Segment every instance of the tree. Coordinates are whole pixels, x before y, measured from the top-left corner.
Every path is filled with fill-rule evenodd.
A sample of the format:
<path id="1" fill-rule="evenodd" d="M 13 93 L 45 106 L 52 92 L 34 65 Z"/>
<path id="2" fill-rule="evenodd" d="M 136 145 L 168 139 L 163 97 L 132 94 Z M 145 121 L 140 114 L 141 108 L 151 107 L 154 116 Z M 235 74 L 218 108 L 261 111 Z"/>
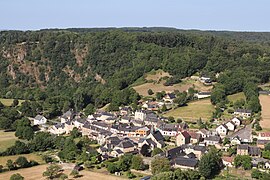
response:
<path id="1" fill-rule="evenodd" d="M 240 167 L 241 166 L 246 170 L 251 169 L 252 167 L 252 158 L 250 156 L 246 155 L 237 155 L 234 160 L 234 164 L 236 168 Z"/>
<path id="2" fill-rule="evenodd" d="M 152 159 L 151 166 L 151 170 L 154 175 L 158 173 L 163 172 L 169 171 L 171 166 L 170 167 L 170 163 L 168 159 L 163 157 L 156 157 L 153 161 Z"/>
<path id="3" fill-rule="evenodd" d="M 147 93 L 148 91 L 148 95 L 153 95 L 154 93 L 152 89 L 148 89 Z"/>
<path id="4" fill-rule="evenodd" d="M 126 154 L 122 156 L 121 156 L 118 162 L 118 166 L 119 170 L 124 171 L 128 171 L 130 169 L 132 162 L 133 155 L 131 154 Z"/>
<path id="5" fill-rule="evenodd" d="M 2 172 L 4 167 L 1 165 L 0 166 L 0 174 Z"/>
<path id="6" fill-rule="evenodd" d="M 210 178 L 218 174 L 220 171 L 222 167 L 222 162 L 221 157 L 217 151 L 216 149 L 212 148 L 209 152 L 203 155 L 199 163 L 199 172 L 206 178 Z"/>
<path id="7" fill-rule="evenodd" d="M 10 160 L 7 160 L 6 166 L 7 166 L 9 170 L 13 170 L 17 168 L 16 167 L 13 161 L 9 159 Z"/>
<path id="8" fill-rule="evenodd" d="M 144 170 L 145 166 L 143 162 L 143 160 L 141 156 L 140 155 L 136 155 L 132 157 L 132 161 L 131 168 L 137 170 Z"/>
<path id="9" fill-rule="evenodd" d="M 24 180 L 24 178 L 21 174 L 17 173 L 15 174 L 13 174 L 10 178 L 10 180 Z"/>
<path id="10" fill-rule="evenodd" d="M 265 146 L 264 150 L 270 150 L 270 143 L 267 143 Z"/>
<path id="11" fill-rule="evenodd" d="M 59 178 L 61 179 L 59 180 L 63 180 L 68 179 L 68 175 L 64 174 L 61 174 Z"/>
<path id="12" fill-rule="evenodd" d="M 229 144 L 230 142 L 229 138 L 225 137 L 223 140 L 223 145 Z"/>
<path id="13" fill-rule="evenodd" d="M 174 103 L 175 103 L 180 107 L 186 104 L 187 100 L 187 93 L 185 92 L 181 93 L 179 93 L 177 94 L 177 98 L 174 99 Z"/>
<path id="14" fill-rule="evenodd" d="M 19 167 L 24 168 L 28 167 L 29 166 L 29 162 L 28 162 L 27 158 L 26 158 L 23 156 L 19 156 L 16 160 L 15 162 Z"/>
<path id="15" fill-rule="evenodd" d="M 107 166 L 107 168 L 108 172 L 113 173 L 114 173 L 119 171 L 119 169 L 116 163 L 109 163 Z"/>
<path id="16" fill-rule="evenodd" d="M 167 109 L 166 105 L 164 103 L 161 109 L 162 112 L 165 112 Z"/>
<path id="17" fill-rule="evenodd" d="M 150 152 L 151 150 L 149 146 L 150 145 L 144 144 L 141 149 L 140 152 L 143 156 L 149 157 L 151 154 Z"/>
<path id="18" fill-rule="evenodd" d="M 84 110 L 84 113 L 87 115 L 93 114 L 95 112 L 95 108 L 93 104 L 88 104 Z"/>
<path id="19" fill-rule="evenodd" d="M 75 178 L 79 177 L 79 171 L 74 169 L 75 170 L 71 170 L 73 171 L 69 174 Z"/>
<path id="20" fill-rule="evenodd" d="M 43 176 L 48 178 L 50 179 L 52 179 L 58 176 L 56 175 L 59 175 L 59 170 L 60 172 L 61 168 L 60 166 L 56 164 L 54 164 L 50 165 L 49 167 L 47 167 L 45 172 L 43 172 Z"/>
<path id="21" fill-rule="evenodd" d="M 14 107 L 16 107 L 19 103 L 18 99 L 14 99 L 11 106 Z"/>
<path id="22" fill-rule="evenodd" d="M 151 151 L 151 155 L 152 157 L 163 152 L 160 148 L 154 148 L 152 152 Z"/>
<path id="23" fill-rule="evenodd" d="M 71 137 L 73 138 L 77 138 L 82 136 L 82 134 L 78 129 L 77 127 L 74 127 L 70 133 Z"/>

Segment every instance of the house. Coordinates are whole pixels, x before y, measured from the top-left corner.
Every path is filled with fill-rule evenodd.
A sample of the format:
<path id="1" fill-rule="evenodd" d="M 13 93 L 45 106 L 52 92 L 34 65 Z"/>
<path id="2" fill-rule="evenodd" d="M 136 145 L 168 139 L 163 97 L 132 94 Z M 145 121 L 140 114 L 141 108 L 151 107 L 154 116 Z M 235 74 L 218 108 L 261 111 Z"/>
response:
<path id="1" fill-rule="evenodd" d="M 206 76 L 202 76 L 198 79 L 203 83 L 207 83 L 211 82 L 211 78 Z"/>
<path id="2" fill-rule="evenodd" d="M 146 119 L 146 111 L 142 110 L 138 111 L 136 111 L 135 114 L 135 119 L 138 120 L 142 120 L 142 121 Z"/>
<path id="3" fill-rule="evenodd" d="M 135 147 L 134 142 L 133 142 L 129 139 L 122 139 L 124 140 L 120 141 L 120 143 L 114 147 L 114 150 L 118 150 L 117 149 L 124 153 L 128 153 L 133 152 L 135 151 Z"/>
<path id="4" fill-rule="evenodd" d="M 180 128 L 179 125 L 171 124 L 162 123 L 161 125 L 160 123 L 159 127 L 158 125 L 156 129 L 160 131 L 163 136 L 176 136 L 178 133 Z"/>
<path id="5" fill-rule="evenodd" d="M 76 115 L 72 109 L 70 110 L 69 110 L 66 112 L 60 117 L 61 123 L 66 123 L 64 122 L 68 121 L 72 120 L 75 116 Z"/>
<path id="6" fill-rule="evenodd" d="M 262 148 L 260 149 L 264 149 L 266 144 L 270 143 L 270 140 L 262 140 L 258 139 L 257 142 L 257 147 Z"/>
<path id="7" fill-rule="evenodd" d="M 196 93 L 193 95 L 199 99 L 207 98 L 211 96 L 211 92 L 198 92 L 200 93 Z"/>
<path id="8" fill-rule="evenodd" d="M 198 164 L 198 160 L 194 158 L 178 157 L 174 159 L 173 159 L 171 163 L 172 164 L 174 168 L 189 169 L 195 170 Z"/>
<path id="9" fill-rule="evenodd" d="M 233 133 L 233 134 L 227 137 L 231 140 L 230 141 L 237 136 L 238 136 L 241 141 L 241 143 L 249 143 L 253 141 L 252 132 L 252 130 L 250 126 L 246 126 L 246 127 L 239 130 Z"/>
<path id="10" fill-rule="evenodd" d="M 96 117 L 97 120 L 103 121 L 110 118 L 114 117 L 114 114 L 108 113 L 110 112 L 103 111 L 99 112 L 100 116 Z"/>
<path id="11" fill-rule="evenodd" d="M 262 132 L 258 134 L 258 140 L 270 140 L 270 132 Z"/>
<path id="12" fill-rule="evenodd" d="M 37 115 L 34 119 L 34 125 L 42 125 L 46 124 L 47 120 L 44 116 L 40 115 Z"/>
<path id="13" fill-rule="evenodd" d="M 186 131 L 182 131 L 184 132 L 180 132 L 176 137 L 176 145 L 179 146 L 183 145 L 184 144 L 189 144 L 190 142 L 191 137 L 189 133 Z"/>
<path id="14" fill-rule="evenodd" d="M 192 144 L 196 144 L 202 141 L 200 140 L 202 139 L 201 136 L 202 135 L 195 132 L 190 131 L 188 132 L 190 136 L 190 143 Z"/>
<path id="15" fill-rule="evenodd" d="M 237 109 L 234 111 L 234 115 L 239 116 L 241 116 L 247 118 L 251 117 L 252 113 L 252 111 L 251 110 L 243 109 Z"/>
<path id="16" fill-rule="evenodd" d="M 195 133 L 200 134 L 203 139 L 211 134 L 210 133 L 208 130 L 205 129 L 201 129 Z"/>
<path id="17" fill-rule="evenodd" d="M 220 143 L 221 142 L 221 138 L 218 136 L 209 136 L 205 138 L 204 137 L 204 141 L 206 145 L 206 146 L 211 145 L 216 145 Z"/>
<path id="18" fill-rule="evenodd" d="M 241 138 L 239 136 L 235 136 L 235 137 L 231 139 L 231 145 L 237 145 L 241 144 Z"/>
<path id="19" fill-rule="evenodd" d="M 237 127 L 241 125 L 241 120 L 239 118 L 235 117 L 231 120 Z"/>
<path id="20" fill-rule="evenodd" d="M 234 131 L 236 127 L 237 126 L 233 123 L 235 122 L 230 121 L 225 124 L 227 127 L 229 131 Z"/>
<path id="21" fill-rule="evenodd" d="M 165 143 L 164 142 L 164 138 L 160 132 L 159 131 L 155 131 L 152 129 L 151 128 L 150 134 L 145 138 L 140 138 L 140 139 L 138 143 L 138 147 L 141 148 L 145 145 L 150 147 L 152 151 L 155 148 L 160 148 L 164 147 Z"/>
<path id="22" fill-rule="evenodd" d="M 205 146 L 197 145 L 182 145 L 182 147 L 185 153 L 188 154 L 193 153 L 197 159 L 201 159 L 202 155 L 206 153 L 207 152 L 207 148 Z"/>
<path id="23" fill-rule="evenodd" d="M 123 123 L 127 123 L 125 124 L 130 123 L 131 119 L 130 117 L 125 115 L 126 116 L 121 117 L 120 121 L 118 122 Z"/>
<path id="24" fill-rule="evenodd" d="M 173 93 L 167 93 L 163 98 L 164 101 L 166 102 L 173 103 L 173 101 L 176 97 L 177 96 Z"/>
<path id="25" fill-rule="evenodd" d="M 60 135 L 65 133 L 65 124 L 63 123 L 58 123 L 60 124 L 53 125 L 53 126 L 49 128 L 49 132 L 53 134 Z"/>
<path id="26" fill-rule="evenodd" d="M 178 157 L 184 156 L 187 154 L 184 152 L 184 148 L 181 146 L 179 146 L 168 150 L 165 152 L 165 156 L 170 160 L 174 159 Z"/>
<path id="27" fill-rule="evenodd" d="M 84 124 L 86 121 L 87 120 L 83 119 L 79 118 L 78 120 L 77 118 L 74 122 L 74 126 L 78 128 L 79 129 L 81 129 Z"/>
<path id="28" fill-rule="evenodd" d="M 244 155 L 255 156 L 259 157 L 261 154 L 260 148 L 255 146 L 251 146 L 246 144 L 240 144 L 242 145 L 238 145 L 237 148 L 237 155 Z"/>
<path id="29" fill-rule="evenodd" d="M 224 124 L 219 125 L 216 129 L 216 131 L 219 135 L 223 136 L 226 136 L 228 132 L 228 127 Z"/>
<path id="30" fill-rule="evenodd" d="M 75 126 L 73 121 L 66 121 L 65 124 L 65 126 L 64 126 L 66 134 L 68 134 L 72 131 Z"/>
<path id="31" fill-rule="evenodd" d="M 138 135 L 144 137 L 148 135 L 150 131 L 150 129 L 149 128 L 145 126 L 146 127 L 141 127 L 136 130 L 135 131 L 136 135 Z"/>
<path id="32" fill-rule="evenodd" d="M 222 159 L 223 165 L 226 167 L 233 167 L 234 157 L 223 156 Z"/>
<path id="33" fill-rule="evenodd" d="M 270 95 L 270 91 L 263 90 L 258 92 L 260 93 L 258 94 L 266 95 Z"/>
<path id="34" fill-rule="evenodd" d="M 132 109 L 129 107 L 120 107 L 119 110 L 120 110 L 120 114 L 121 116 L 125 116 L 129 114 L 131 111 L 132 113 Z"/>

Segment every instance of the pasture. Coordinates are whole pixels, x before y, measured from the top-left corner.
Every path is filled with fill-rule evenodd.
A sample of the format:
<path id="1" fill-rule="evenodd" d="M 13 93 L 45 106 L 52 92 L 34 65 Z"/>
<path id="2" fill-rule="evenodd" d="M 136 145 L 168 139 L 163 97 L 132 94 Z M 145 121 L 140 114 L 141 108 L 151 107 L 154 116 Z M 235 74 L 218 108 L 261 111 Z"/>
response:
<path id="1" fill-rule="evenodd" d="M 210 99 L 202 99 L 204 100 L 200 100 L 188 103 L 187 106 L 179 107 L 175 109 L 171 110 L 164 114 L 165 117 L 169 117 L 171 116 L 175 118 L 175 119 L 180 118 L 184 120 L 193 121 L 195 121 L 201 118 L 204 120 L 209 120 L 212 116 L 213 111 L 214 113 L 214 106 L 211 104 Z"/>
<path id="2" fill-rule="evenodd" d="M 10 99 L 0 98 L 0 102 L 4 105 L 7 106 L 11 106 L 13 102 L 14 99 Z M 19 102 L 18 106 L 20 106 L 22 102 L 26 101 L 24 100 L 18 100 Z"/>
<path id="3" fill-rule="evenodd" d="M 10 147 L 14 145 L 16 140 L 17 140 L 17 137 L 15 137 L 15 133 L 13 132 L 5 132 L 2 130 L 0 130 L 0 152 L 6 151 L 5 150 L 9 147 Z"/>

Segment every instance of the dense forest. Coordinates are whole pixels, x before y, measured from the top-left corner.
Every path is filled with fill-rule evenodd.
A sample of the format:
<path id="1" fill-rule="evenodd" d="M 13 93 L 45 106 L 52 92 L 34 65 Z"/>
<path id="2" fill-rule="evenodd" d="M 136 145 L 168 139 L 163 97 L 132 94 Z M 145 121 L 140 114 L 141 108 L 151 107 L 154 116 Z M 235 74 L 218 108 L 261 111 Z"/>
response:
<path id="1" fill-rule="evenodd" d="M 218 82 L 213 91 L 213 104 L 222 103 L 226 95 L 242 91 L 252 95 L 247 99 L 251 105 L 257 101 L 257 84 L 269 82 L 270 72 L 270 48 L 269 43 L 270 33 L 213 32 L 175 30 L 171 28 L 127 28 L 119 29 L 113 28 L 105 29 L 52 29 L 36 31 L 0 31 L 0 38 L 0 97 L 30 100 L 21 107 L 22 111 L 34 114 L 43 111 L 48 118 L 55 116 L 70 108 L 80 110 L 86 107 L 99 108 L 110 102 L 110 110 L 115 110 L 121 105 L 131 104 L 135 106 L 140 97 L 130 86 L 134 82 L 148 72 L 154 69 L 163 69 L 178 79 L 190 76 L 196 73 L 207 74 Z M 219 72 L 219 78 L 214 77 Z"/>

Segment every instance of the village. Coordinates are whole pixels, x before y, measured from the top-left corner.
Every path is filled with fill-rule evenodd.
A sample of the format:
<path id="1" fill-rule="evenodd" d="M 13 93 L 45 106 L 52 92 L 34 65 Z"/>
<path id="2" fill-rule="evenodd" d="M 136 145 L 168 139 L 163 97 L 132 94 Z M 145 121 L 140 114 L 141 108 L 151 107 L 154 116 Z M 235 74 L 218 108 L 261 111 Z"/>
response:
<path id="1" fill-rule="evenodd" d="M 247 156 L 251 157 L 250 162 L 251 167 L 260 169 L 264 171 L 270 168 L 270 160 L 261 157 L 266 145 L 270 143 L 270 132 L 264 132 L 254 133 L 253 128 L 254 120 L 252 120 L 253 114 L 251 110 L 245 109 L 236 109 L 233 113 L 231 118 L 222 122 L 213 120 L 212 124 L 215 124 L 214 128 L 190 128 L 190 124 L 183 121 L 177 120 L 172 123 L 168 118 L 158 115 L 157 111 L 164 106 L 174 106 L 175 93 L 166 93 L 161 100 L 153 101 L 141 101 L 141 109 L 134 111 L 130 106 L 120 107 L 118 112 L 109 112 L 102 110 L 98 110 L 93 114 L 84 114 L 70 110 L 66 112 L 58 118 L 59 122 L 53 125 L 47 125 L 47 120 L 44 116 L 38 115 L 33 119 L 35 125 L 39 125 L 41 130 L 56 135 L 68 135 L 75 128 L 84 136 L 96 141 L 98 145 L 97 151 L 101 156 L 102 162 L 114 158 L 120 157 L 126 154 L 140 154 L 143 158 L 144 163 L 148 164 L 151 171 L 151 161 L 156 157 L 163 157 L 169 160 L 172 168 L 188 169 L 197 170 L 200 159 L 203 155 L 208 153 L 209 149 L 213 147 L 223 152 L 222 159 L 223 167 L 225 170 L 229 168 L 235 168 L 235 157 L 248 155 Z M 204 92 L 200 92 L 194 95 L 199 99 L 209 98 L 210 93 Z M 248 118 L 249 124 L 245 123 Z M 120 175 L 116 171 L 115 175 Z M 151 177 L 147 175 L 146 179 Z"/>

